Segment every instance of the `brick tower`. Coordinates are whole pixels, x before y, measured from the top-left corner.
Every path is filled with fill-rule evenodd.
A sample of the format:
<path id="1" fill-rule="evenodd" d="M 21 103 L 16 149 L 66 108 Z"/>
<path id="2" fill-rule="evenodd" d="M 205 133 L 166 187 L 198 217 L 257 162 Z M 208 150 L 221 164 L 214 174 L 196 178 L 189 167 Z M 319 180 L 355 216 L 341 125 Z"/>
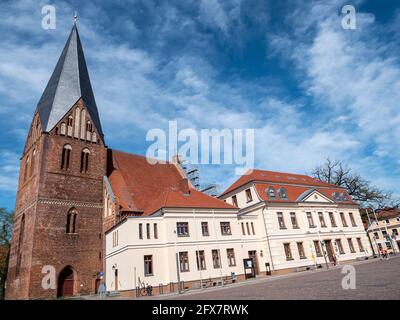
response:
<path id="1" fill-rule="evenodd" d="M 94 293 L 98 282 L 98 274 L 102 269 L 102 201 L 103 197 L 102 180 L 106 173 L 107 151 L 81 43 L 75 23 L 66 44 L 36 109 L 20 162 L 20 172 L 14 220 L 14 229 L 10 257 L 6 295 L 6 299 L 23 299 L 52 298 L 63 296 Z"/>

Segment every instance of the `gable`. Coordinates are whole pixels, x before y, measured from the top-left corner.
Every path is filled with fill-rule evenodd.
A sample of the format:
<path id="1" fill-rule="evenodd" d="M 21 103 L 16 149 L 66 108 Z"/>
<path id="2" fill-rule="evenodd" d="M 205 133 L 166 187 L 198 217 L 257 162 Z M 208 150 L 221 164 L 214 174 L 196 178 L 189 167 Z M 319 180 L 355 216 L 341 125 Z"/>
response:
<path id="1" fill-rule="evenodd" d="M 334 203 L 334 202 L 316 190 L 311 189 L 306 192 L 299 197 L 296 202 L 315 203 Z"/>

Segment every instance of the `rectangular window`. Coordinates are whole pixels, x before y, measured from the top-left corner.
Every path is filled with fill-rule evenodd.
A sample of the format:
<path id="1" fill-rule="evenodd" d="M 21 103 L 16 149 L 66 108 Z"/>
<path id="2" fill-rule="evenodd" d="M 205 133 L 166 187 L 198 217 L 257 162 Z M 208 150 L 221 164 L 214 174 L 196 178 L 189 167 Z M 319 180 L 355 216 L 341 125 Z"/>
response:
<path id="1" fill-rule="evenodd" d="M 299 228 L 297 220 L 296 214 L 295 212 L 291 212 L 290 214 L 292 226 L 294 229 L 298 229 Z"/>
<path id="2" fill-rule="evenodd" d="M 234 249 L 232 248 L 228 249 L 227 248 L 227 253 L 228 265 L 231 267 L 236 266 L 236 263 Z"/>
<path id="3" fill-rule="evenodd" d="M 314 245 L 317 258 L 318 257 L 322 257 L 322 253 L 320 243 L 319 241 L 314 241 Z"/>
<path id="4" fill-rule="evenodd" d="M 398 230 L 396 229 L 392 229 L 392 234 L 396 236 L 398 236 Z"/>
<path id="5" fill-rule="evenodd" d="M 285 223 L 284 220 L 283 213 L 281 212 L 279 212 L 277 213 L 278 221 L 280 229 L 286 229 Z"/>
<path id="6" fill-rule="evenodd" d="M 221 268 L 220 257 L 220 255 L 219 250 L 212 250 L 212 254 L 213 264 L 214 269 L 216 269 Z"/>
<path id="7" fill-rule="evenodd" d="M 139 239 L 143 239 L 143 234 L 142 225 L 140 222 L 139 227 Z"/>
<path id="8" fill-rule="evenodd" d="M 379 239 L 379 235 L 378 232 L 374 232 L 374 235 L 375 239 Z"/>
<path id="9" fill-rule="evenodd" d="M 284 243 L 283 246 L 284 244 L 284 248 L 286 259 L 287 260 L 293 260 L 293 259 L 290 247 L 290 243 Z"/>
<path id="10" fill-rule="evenodd" d="M 152 255 L 145 255 L 144 258 L 144 270 L 145 276 L 152 276 L 153 274 L 153 262 Z"/>
<path id="11" fill-rule="evenodd" d="M 250 231 L 249 224 L 247 221 L 246 224 L 247 234 L 250 235 Z"/>
<path id="12" fill-rule="evenodd" d="M 253 200 L 252 197 L 251 191 L 252 190 L 248 189 L 244 192 L 246 193 L 246 198 L 247 202 L 251 202 Z"/>
<path id="13" fill-rule="evenodd" d="M 255 231 L 254 224 L 252 221 L 251 224 L 252 234 L 255 235 Z"/>
<path id="14" fill-rule="evenodd" d="M 350 238 L 347 239 L 350 250 L 351 253 L 355 253 L 355 251 L 352 239 Z"/>
<path id="15" fill-rule="evenodd" d="M 178 237 L 188 237 L 189 235 L 189 226 L 188 222 L 177 222 L 177 231 Z"/>
<path id="16" fill-rule="evenodd" d="M 153 225 L 154 239 L 158 239 L 158 228 L 156 223 L 154 224 Z"/>
<path id="17" fill-rule="evenodd" d="M 311 212 L 307 212 L 307 214 L 306 212 L 307 218 L 309 225 L 310 228 L 314 228 L 316 227 L 314 223 L 313 216 L 312 218 L 312 214 Z"/>
<path id="18" fill-rule="evenodd" d="M 221 234 L 224 235 L 231 235 L 231 231 L 230 222 L 220 222 Z"/>
<path id="19" fill-rule="evenodd" d="M 180 272 L 188 272 L 189 270 L 189 265 L 188 252 L 179 252 Z"/>
<path id="20" fill-rule="evenodd" d="M 336 239 L 336 243 L 340 254 L 344 254 L 345 253 L 343 247 L 341 240 L 342 239 Z"/>
<path id="21" fill-rule="evenodd" d="M 353 213 L 350 212 L 349 215 L 352 226 L 355 227 L 357 226 L 355 221 Z"/>
<path id="22" fill-rule="evenodd" d="M 235 195 L 233 196 L 232 197 L 232 202 L 233 206 L 238 207 L 237 196 Z"/>
<path id="23" fill-rule="evenodd" d="M 242 234 L 243 235 L 245 235 L 245 229 L 244 224 L 245 223 L 241 222 Z"/>
<path id="24" fill-rule="evenodd" d="M 343 212 L 340 212 L 340 215 L 343 227 L 348 227 L 347 222 L 345 218 L 345 216 Z"/>
<path id="25" fill-rule="evenodd" d="M 362 243 L 361 238 L 357 238 L 357 241 L 360 252 L 364 252 L 365 251 Z"/>
<path id="26" fill-rule="evenodd" d="M 392 247 L 392 246 L 390 241 L 386 241 L 385 243 L 386 245 L 386 247 L 388 250 L 393 248 Z"/>
<path id="27" fill-rule="evenodd" d="M 333 227 L 337 227 L 336 221 L 334 215 L 334 213 L 333 212 L 329 212 L 329 216 L 332 228 Z"/>
<path id="28" fill-rule="evenodd" d="M 297 242 L 298 254 L 299 252 L 300 259 L 306 259 L 303 243 L 304 242 Z"/>
<path id="29" fill-rule="evenodd" d="M 148 239 L 152 238 L 150 236 L 150 223 L 147 223 L 146 226 L 146 231 L 147 239 Z"/>
<path id="30" fill-rule="evenodd" d="M 199 250 L 201 251 L 196 251 L 196 258 L 197 266 L 197 270 L 206 270 L 206 267 L 205 254 L 203 250 Z"/>
<path id="31" fill-rule="evenodd" d="M 201 228 L 203 237 L 204 236 L 209 236 L 208 222 L 201 222 Z"/>
<path id="32" fill-rule="evenodd" d="M 324 217 L 323 212 L 318 212 L 318 215 L 320 223 L 322 228 L 325 228 L 326 226 L 325 220 Z"/>

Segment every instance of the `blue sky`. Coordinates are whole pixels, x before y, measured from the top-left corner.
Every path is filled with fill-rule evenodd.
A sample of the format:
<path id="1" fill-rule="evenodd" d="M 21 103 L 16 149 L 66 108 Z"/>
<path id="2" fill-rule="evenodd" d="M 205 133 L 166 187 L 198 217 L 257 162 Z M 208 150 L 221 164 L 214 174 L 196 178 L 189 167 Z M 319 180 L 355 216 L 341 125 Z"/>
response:
<path id="1" fill-rule="evenodd" d="M 400 65 L 399 61 L 400 5 L 399 1 L 338 1 L 206 0 L 164 1 L 56 1 L 56 30 L 43 30 L 41 9 L 48 1 L 20 0 L 0 2 L 2 44 L 0 48 L 0 164 L 0 206 L 14 208 L 20 157 L 35 107 L 57 61 L 72 25 L 72 16 L 76 9 L 79 15 L 78 26 L 107 143 L 111 148 L 144 154 L 150 143 L 145 140 L 147 130 L 154 128 L 166 128 L 169 120 L 177 120 L 179 128 L 255 128 L 255 167 L 270 170 L 306 173 L 329 157 L 342 160 L 377 186 L 400 194 L 398 182 L 400 159 Z M 236 178 L 232 166 L 209 166 L 200 167 L 203 182 L 218 182 L 222 190 Z M 357 11 L 357 30 L 341 29 L 341 9 L 344 4 L 353 4 Z"/>

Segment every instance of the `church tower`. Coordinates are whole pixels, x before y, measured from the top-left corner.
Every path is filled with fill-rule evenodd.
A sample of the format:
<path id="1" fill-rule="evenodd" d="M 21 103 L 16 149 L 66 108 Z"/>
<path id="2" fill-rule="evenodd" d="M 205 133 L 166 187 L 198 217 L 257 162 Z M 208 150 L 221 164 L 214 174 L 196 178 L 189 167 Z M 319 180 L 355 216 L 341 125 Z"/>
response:
<path id="1" fill-rule="evenodd" d="M 102 201 L 103 197 L 102 180 L 106 173 L 107 151 L 81 43 L 76 24 L 74 24 L 66 44 L 35 111 L 20 163 L 20 171 L 14 220 L 14 229 L 10 255 L 6 295 L 6 299 L 22 299 L 53 298 L 63 296 L 94 293 L 99 282 L 98 277 L 103 265 L 102 212 Z"/>

